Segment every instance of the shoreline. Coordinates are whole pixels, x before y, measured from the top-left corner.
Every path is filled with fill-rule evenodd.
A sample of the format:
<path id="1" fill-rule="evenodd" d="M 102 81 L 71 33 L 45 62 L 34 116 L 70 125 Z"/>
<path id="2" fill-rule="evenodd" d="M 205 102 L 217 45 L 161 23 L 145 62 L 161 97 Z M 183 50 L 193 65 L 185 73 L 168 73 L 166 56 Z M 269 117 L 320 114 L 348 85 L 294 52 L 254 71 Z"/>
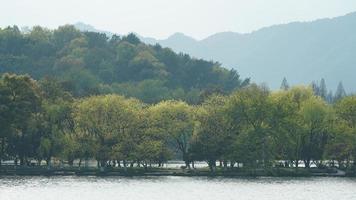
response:
<path id="1" fill-rule="evenodd" d="M 318 170 L 318 172 L 314 172 L 310 169 L 286 169 L 276 168 L 265 170 L 261 169 L 253 170 L 220 170 L 213 172 L 202 169 L 193 169 L 189 170 L 177 169 L 164 169 L 154 168 L 145 170 L 142 168 L 134 168 L 125 170 L 123 169 L 105 169 L 105 171 L 101 171 L 100 169 L 58 169 L 36 168 L 8 169 L 0 168 L 0 177 L 5 176 L 91 176 L 104 177 L 108 176 L 129 177 L 166 176 L 189 177 L 260 177 L 356 177 L 356 172 L 344 172 L 337 169 L 332 169 Z"/>

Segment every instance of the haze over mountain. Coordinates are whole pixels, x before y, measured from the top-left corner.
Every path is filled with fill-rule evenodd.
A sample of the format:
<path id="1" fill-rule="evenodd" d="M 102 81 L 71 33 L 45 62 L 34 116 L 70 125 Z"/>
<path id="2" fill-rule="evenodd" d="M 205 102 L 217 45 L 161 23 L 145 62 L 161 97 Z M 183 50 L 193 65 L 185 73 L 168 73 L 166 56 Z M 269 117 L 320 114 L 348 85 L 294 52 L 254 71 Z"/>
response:
<path id="1" fill-rule="evenodd" d="M 234 68 L 244 77 L 251 77 L 252 80 L 259 83 L 264 82 L 274 89 L 279 87 L 283 77 L 286 77 L 290 84 L 308 84 L 313 81 L 325 78 L 329 88 L 334 90 L 340 80 L 343 82 L 346 89 L 351 92 L 356 92 L 356 81 L 355 77 L 356 69 L 356 23 L 356 13 L 351 13 L 344 16 L 328 19 L 322 19 L 310 22 L 297 22 L 264 28 L 254 32 L 246 34 L 242 34 L 231 32 L 226 32 L 218 33 L 202 40 L 197 40 L 181 33 L 177 33 L 164 40 L 156 40 L 152 38 L 139 37 L 145 42 L 151 44 L 158 43 L 163 46 L 172 48 L 174 51 L 187 53 L 195 57 L 218 61 L 228 68 Z"/>
<path id="2" fill-rule="evenodd" d="M 324 77 L 331 88 L 335 88 L 339 81 L 343 81 L 345 87 L 349 90 L 356 91 L 355 87 L 356 83 L 355 75 L 356 71 L 356 41 L 356 13 L 352 13 L 345 16 L 329 19 L 323 19 L 311 22 L 299 22 L 265 28 L 249 34 L 242 34 L 230 32 L 218 33 L 200 41 L 195 40 L 182 34 L 175 34 L 167 39 L 155 41 L 163 46 L 167 46 L 178 52 L 185 52 L 197 57 L 207 59 L 212 59 L 223 63 L 224 67 L 231 67 L 237 69 L 241 75 L 251 77 L 253 81 L 260 82 L 265 82 L 273 88 L 278 88 L 284 76 L 291 84 L 309 83 L 314 80 L 319 80 Z M 153 42 L 147 40 L 145 42 Z"/>

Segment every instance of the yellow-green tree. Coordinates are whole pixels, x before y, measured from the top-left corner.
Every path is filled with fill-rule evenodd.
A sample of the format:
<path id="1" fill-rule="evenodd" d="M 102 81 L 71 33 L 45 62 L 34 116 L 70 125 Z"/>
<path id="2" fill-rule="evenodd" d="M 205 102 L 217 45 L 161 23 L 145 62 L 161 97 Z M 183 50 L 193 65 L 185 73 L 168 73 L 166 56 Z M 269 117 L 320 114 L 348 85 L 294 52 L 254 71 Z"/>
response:
<path id="1" fill-rule="evenodd" d="M 300 111 L 302 127 L 303 128 L 302 135 L 302 142 L 301 157 L 303 160 L 306 168 L 309 168 L 311 161 L 315 161 L 317 164 L 321 164 L 320 162 L 324 153 L 325 146 L 327 142 L 329 131 L 328 127 L 330 120 L 330 111 L 328 107 L 325 102 L 319 97 L 313 97 L 305 101 L 302 105 Z"/>
<path id="2" fill-rule="evenodd" d="M 224 161 L 225 166 L 228 160 L 231 156 L 232 145 L 236 137 L 235 133 L 229 129 L 229 125 L 226 118 L 225 113 L 224 107 L 226 103 L 227 98 L 223 96 L 212 96 L 201 105 L 197 110 L 196 119 L 197 119 L 197 123 L 195 127 L 194 136 L 192 140 L 192 148 L 193 158 L 206 161 L 208 163 L 210 170 L 214 170 L 217 160 Z"/>
<path id="3" fill-rule="evenodd" d="M 269 121 L 271 113 L 270 111 L 271 107 L 269 99 L 269 91 L 264 87 L 260 87 L 256 85 L 252 85 L 242 89 L 230 96 L 226 105 L 225 111 L 232 127 L 232 129 L 238 136 L 235 147 L 235 153 L 234 151 L 235 160 L 254 167 L 258 165 L 267 166 L 272 157 L 271 147 L 272 149 L 271 140 L 272 138 Z"/>
<path id="4" fill-rule="evenodd" d="M 137 114 L 142 106 L 141 102 L 133 99 L 127 99 L 122 96 L 114 95 L 108 95 L 104 96 L 95 96 L 87 98 L 78 102 L 75 108 L 74 117 L 76 128 L 76 133 L 84 136 L 95 138 L 98 145 L 98 149 L 94 155 L 102 167 L 106 166 L 106 162 L 112 158 L 111 152 L 115 145 L 119 150 L 123 160 L 129 159 L 130 153 L 134 151 L 136 143 L 137 125 L 138 116 Z"/>
<path id="5" fill-rule="evenodd" d="M 182 154 L 182 158 L 188 168 L 190 165 L 191 159 L 189 154 L 191 138 L 193 133 L 194 127 L 194 113 L 193 108 L 184 102 L 180 101 L 163 101 L 149 108 L 151 119 L 150 126 L 157 132 L 161 134 L 166 134 L 169 136 L 168 140 L 174 144 L 175 148 Z"/>

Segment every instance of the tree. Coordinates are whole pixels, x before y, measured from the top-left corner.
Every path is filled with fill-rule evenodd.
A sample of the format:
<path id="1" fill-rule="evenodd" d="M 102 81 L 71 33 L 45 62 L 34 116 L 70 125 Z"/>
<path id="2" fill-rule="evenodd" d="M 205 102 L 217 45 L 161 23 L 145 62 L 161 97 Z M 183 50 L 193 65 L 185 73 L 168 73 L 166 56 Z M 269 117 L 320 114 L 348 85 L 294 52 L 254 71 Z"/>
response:
<path id="1" fill-rule="evenodd" d="M 335 138 L 336 142 L 342 140 L 346 143 L 341 143 L 343 152 L 342 150 L 345 159 L 348 158 L 347 160 L 352 160 L 348 157 L 350 153 L 354 161 L 356 160 L 356 106 L 356 97 L 354 96 L 348 96 L 338 101 L 335 106 L 335 110 L 337 117 L 337 126 L 343 125 L 345 126 L 340 126 L 344 129 L 339 128 L 341 129 L 336 131 L 335 135 L 338 134 Z M 335 146 L 335 143 L 331 143 L 334 144 Z M 354 164 L 355 166 L 355 161 Z"/>
<path id="2" fill-rule="evenodd" d="M 272 135 L 274 136 L 272 145 L 275 152 L 275 158 L 279 160 L 283 160 L 288 161 L 284 164 L 288 167 L 292 162 L 297 170 L 299 162 L 302 158 L 303 144 L 303 136 L 305 132 L 303 126 L 303 122 L 300 110 L 301 110 L 304 103 L 306 101 L 313 97 L 313 91 L 311 88 L 301 87 L 293 87 L 287 91 L 281 91 L 277 93 L 273 93 L 270 97 L 271 107 L 271 118 L 269 118 L 269 123 L 271 127 Z"/>
<path id="3" fill-rule="evenodd" d="M 38 120 L 38 124 L 37 132 L 41 132 L 40 141 L 40 145 L 37 149 L 38 156 L 37 158 L 39 161 L 45 159 L 48 166 L 50 166 L 52 157 L 56 156 L 60 158 L 64 150 L 68 151 L 68 140 L 69 135 L 73 134 L 74 130 L 74 124 L 72 116 L 72 103 L 71 99 L 65 99 L 65 96 L 55 98 L 55 100 L 53 96 L 49 99 L 44 99 L 42 105 L 42 110 L 40 118 Z"/>
<path id="4" fill-rule="evenodd" d="M 305 164 L 305 167 L 308 168 L 310 167 L 310 163 L 312 160 L 317 161 L 321 160 L 324 153 L 324 149 L 327 142 L 328 136 L 328 116 L 329 112 L 327 106 L 324 101 L 316 97 L 313 97 L 303 102 L 300 112 L 302 118 L 303 128 L 304 129 L 302 137 L 302 143 L 301 156 Z"/>
<path id="5" fill-rule="evenodd" d="M 133 33 L 130 33 L 126 36 L 122 37 L 122 41 L 125 41 L 130 43 L 136 45 L 141 43 L 140 39 Z"/>
<path id="6" fill-rule="evenodd" d="M 290 87 L 288 83 L 286 78 L 284 77 L 283 81 L 282 81 L 280 89 L 283 90 L 288 90 Z"/>
<path id="7" fill-rule="evenodd" d="M 231 153 L 233 142 L 235 139 L 235 134 L 229 130 L 228 125 L 224 111 L 224 107 L 226 102 L 226 97 L 220 96 L 213 96 L 206 100 L 203 104 L 197 111 L 197 123 L 192 141 L 192 157 L 198 160 L 205 160 L 208 164 L 211 171 L 213 171 L 216 166 L 216 161 L 219 160 L 224 161 L 224 164 L 227 164 L 227 159 L 229 159 Z"/>
<path id="8" fill-rule="evenodd" d="M 352 128 L 356 128 L 356 96 L 349 96 L 342 99 L 338 102 L 336 103 L 335 108 L 337 114 L 340 120 L 343 120 L 348 126 Z"/>
<path id="9" fill-rule="evenodd" d="M 169 136 L 169 140 L 182 155 L 182 159 L 185 163 L 186 167 L 190 167 L 191 158 L 189 154 L 191 138 L 193 133 L 194 127 L 194 119 L 193 108 L 187 104 L 181 101 L 163 101 L 149 108 L 149 112 L 151 113 L 151 125 L 156 131 L 161 133 L 165 133 Z"/>
<path id="10" fill-rule="evenodd" d="M 58 29 L 53 32 L 53 42 L 59 50 L 60 49 L 61 49 L 70 42 L 74 39 L 81 36 L 81 35 L 80 31 L 75 28 L 74 26 L 70 25 L 66 25 L 58 27 Z"/>
<path id="11" fill-rule="evenodd" d="M 9 133 L 13 131 L 11 122 L 12 122 L 14 116 L 10 115 L 11 112 L 10 107 L 11 100 L 10 95 L 10 91 L 3 82 L 2 77 L 0 80 L 0 131 L 0 140 L 1 144 L 0 155 L 0 165 L 1 167 L 1 162 L 4 158 L 5 154 L 5 150 L 7 141 L 6 141 L 11 134 Z"/>
<path id="12" fill-rule="evenodd" d="M 346 93 L 344 88 L 342 82 L 339 82 L 338 87 L 337 85 L 337 89 L 335 93 L 334 100 L 336 102 L 346 96 Z"/>
<path id="13" fill-rule="evenodd" d="M 259 157 L 249 158 L 252 160 L 245 160 L 246 164 L 251 164 L 253 165 L 260 160 L 260 164 L 265 167 L 268 166 L 272 155 L 270 149 L 271 147 L 270 142 L 271 135 L 270 127 L 268 121 L 270 117 L 270 104 L 268 100 L 269 93 L 268 89 L 264 87 L 260 87 L 256 85 L 251 85 L 251 86 L 244 88 L 237 92 L 232 95 L 229 99 L 225 111 L 234 127 L 233 127 L 237 133 L 242 134 L 244 139 L 256 139 L 254 145 L 254 152 L 248 152 L 256 155 Z M 237 146 L 235 147 L 238 149 L 241 147 Z"/>
<path id="14" fill-rule="evenodd" d="M 4 74 L 2 77 L 2 95 L 5 100 L 7 105 L 4 105 L 5 111 L 7 111 L 2 114 L 6 115 L 7 121 L 11 126 L 12 130 L 11 135 L 7 137 L 12 148 L 13 156 L 19 157 L 21 166 L 25 164 L 26 157 L 31 153 L 29 140 L 30 134 L 31 119 L 34 115 L 40 111 L 41 99 L 40 89 L 35 81 L 28 76 L 20 76 L 8 74 Z M 4 139 L 1 144 L 4 145 Z M 8 127 L 6 130 L 9 131 Z"/>
<path id="15" fill-rule="evenodd" d="M 334 161 L 336 160 L 338 164 L 338 167 L 343 168 L 348 168 L 351 166 L 352 160 L 355 160 L 356 156 L 355 157 L 356 147 L 356 136 L 355 131 L 348 127 L 346 123 L 337 119 L 336 119 L 333 124 L 332 128 L 328 130 L 330 130 L 330 134 L 328 142 L 325 148 L 325 154 L 324 152 L 325 159 L 332 161 L 333 166 L 335 166 Z"/>
<path id="16" fill-rule="evenodd" d="M 285 167 L 290 167 L 293 162 L 298 162 L 299 158 L 298 148 L 300 141 L 300 118 L 298 114 L 300 101 L 304 101 L 304 98 L 298 98 L 299 94 L 304 90 L 294 87 L 287 91 L 283 90 L 278 92 L 272 93 L 269 98 L 272 105 L 271 108 L 271 117 L 269 121 L 271 127 L 272 135 L 274 135 L 273 142 L 273 149 L 275 152 L 275 160 L 285 160 Z"/>
<path id="17" fill-rule="evenodd" d="M 131 99 L 125 99 L 124 97 L 116 95 L 107 95 L 105 96 L 96 96 L 90 97 L 81 101 L 76 104 L 74 114 L 74 119 L 76 123 L 76 133 L 95 140 L 98 145 L 98 148 L 95 156 L 101 167 L 105 167 L 107 161 L 111 159 L 110 151 L 116 144 L 123 156 L 122 159 L 126 160 L 130 158 L 130 155 L 137 144 L 137 138 L 134 136 L 137 134 L 136 129 L 138 117 L 137 114 L 142 105 L 139 101 Z"/>
<path id="18" fill-rule="evenodd" d="M 319 95 L 322 99 L 326 100 L 328 92 L 327 91 L 325 80 L 323 77 L 320 82 L 319 91 Z"/>

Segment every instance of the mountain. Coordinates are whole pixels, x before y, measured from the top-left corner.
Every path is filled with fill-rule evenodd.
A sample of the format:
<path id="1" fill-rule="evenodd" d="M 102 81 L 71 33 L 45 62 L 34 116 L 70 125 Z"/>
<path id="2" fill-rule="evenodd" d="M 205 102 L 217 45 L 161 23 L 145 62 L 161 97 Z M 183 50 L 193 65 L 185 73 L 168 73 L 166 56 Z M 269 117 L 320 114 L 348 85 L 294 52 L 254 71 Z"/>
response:
<path id="1" fill-rule="evenodd" d="M 92 32 L 103 33 L 107 35 L 109 37 L 113 36 L 114 34 L 114 33 L 107 31 L 97 29 L 93 26 L 89 24 L 86 24 L 82 22 L 78 22 L 72 25 L 77 29 L 82 32 Z"/>
<path id="2" fill-rule="evenodd" d="M 229 32 L 218 33 L 207 38 L 199 41 L 179 33 L 172 36 L 164 40 L 142 40 L 148 43 L 158 43 L 163 46 L 172 48 L 175 52 L 184 52 L 196 57 L 220 62 L 226 67 L 236 68 L 243 77 L 251 77 L 252 80 L 258 82 L 264 82 L 274 89 L 279 87 L 284 76 L 289 81 L 292 85 L 299 84 L 308 84 L 315 80 L 326 79 L 329 88 L 334 89 L 340 80 L 343 82 L 347 91 L 356 92 L 356 79 L 353 77 L 356 72 L 356 13 L 352 13 L 341 17 L 322 19 L 310 22 L 297 22 L 273 26 L 261 29 L 252 33 L 244 34 Z"/>

